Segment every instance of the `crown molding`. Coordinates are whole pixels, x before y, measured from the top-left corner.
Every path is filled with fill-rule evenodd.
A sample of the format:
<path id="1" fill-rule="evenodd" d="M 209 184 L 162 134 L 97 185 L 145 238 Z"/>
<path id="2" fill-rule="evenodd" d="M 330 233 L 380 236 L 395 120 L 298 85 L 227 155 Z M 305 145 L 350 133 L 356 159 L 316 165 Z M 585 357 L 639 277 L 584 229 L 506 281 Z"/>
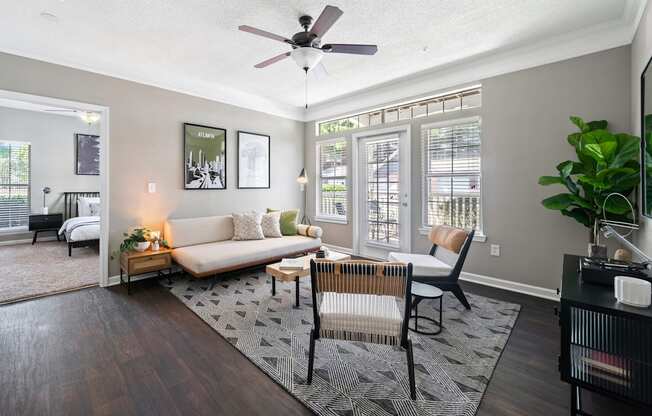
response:
<path id="1" fill-rule="evenodd" d="M 366 111 L 384 105 L 389 105 L 403 101 L 417 99 L 441 90 L 478 82 L 484 79 L 569 59 L 630 44 L 633 38 L 648 0 L 626 0 L 623 14 L 619 20 L 568 33 L 531 45 L 519 47 L 499 52 L 492 52 L 455 63 L 438 67 L 319 103 L 313 104 L 305 113 L 305 121 L 334 118 L 349 114 Z"/>
<path id="2" fill-rule="evenodd" d="M 174 79 L 173 78 L 154 80 L 119 72 L 109 72 L 87 65 L 70 62 L 42 54 L 32 54 L 16 49 L 0 47 L 0 53 L 4 53 L 57 65 L 132 82 L 213 101 L 294 120 L 304 121 L 305 115 L 305 108 L 287 104 L 225 86 L 203 81 L 192 81 L 180 78 Z"/>

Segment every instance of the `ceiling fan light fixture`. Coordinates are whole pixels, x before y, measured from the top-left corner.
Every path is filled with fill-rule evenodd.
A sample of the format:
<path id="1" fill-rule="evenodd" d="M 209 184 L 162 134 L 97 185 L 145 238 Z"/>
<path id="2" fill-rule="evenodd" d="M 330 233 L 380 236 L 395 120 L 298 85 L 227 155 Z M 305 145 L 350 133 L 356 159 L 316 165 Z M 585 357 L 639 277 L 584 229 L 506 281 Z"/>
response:
<path id="1" fill-rule="evenodd" d="M 311 47 L 301 47 L 295 49 L 291 52 L 291 56 L 300 68 L 309 70 L 315 67 L 321 60 L 323 56 L 323 52 L 319 49 Z"/>

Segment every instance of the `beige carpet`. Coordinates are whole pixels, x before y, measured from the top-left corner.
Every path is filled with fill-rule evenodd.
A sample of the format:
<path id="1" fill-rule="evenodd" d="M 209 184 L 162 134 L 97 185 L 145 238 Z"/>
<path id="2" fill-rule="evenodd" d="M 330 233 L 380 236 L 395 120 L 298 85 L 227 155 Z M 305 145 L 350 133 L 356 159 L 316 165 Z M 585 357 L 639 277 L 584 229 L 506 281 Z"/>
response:
<path id="1" fill-rule="evenodd" d="M 96 248 L 73 248 L 72 257 L 68 257 L 66 242 L 48 241 L 34 244 L 22 244 L 10 246 L 0 246 L 0 303 L 39 296 L 46 294 L 70 290 L 99 283 L 99 256 Z"/>

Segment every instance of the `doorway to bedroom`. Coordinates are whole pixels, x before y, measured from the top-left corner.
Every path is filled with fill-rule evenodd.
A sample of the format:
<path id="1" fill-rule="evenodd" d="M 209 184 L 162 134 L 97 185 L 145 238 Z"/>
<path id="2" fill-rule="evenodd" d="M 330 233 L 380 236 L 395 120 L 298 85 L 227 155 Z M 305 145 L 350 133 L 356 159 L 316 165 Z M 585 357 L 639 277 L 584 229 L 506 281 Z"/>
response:
<path id="1" fill-rule="evenodd" d="M 76 105 L 58 100 L 0 91 L 0 304 L 9 303 L 99 285 L 101 273 L 100 254 L 102 201 L 100 191 L 102 185 L 101 156 L 103 141 L 102 112 L 93 106 Z"/>

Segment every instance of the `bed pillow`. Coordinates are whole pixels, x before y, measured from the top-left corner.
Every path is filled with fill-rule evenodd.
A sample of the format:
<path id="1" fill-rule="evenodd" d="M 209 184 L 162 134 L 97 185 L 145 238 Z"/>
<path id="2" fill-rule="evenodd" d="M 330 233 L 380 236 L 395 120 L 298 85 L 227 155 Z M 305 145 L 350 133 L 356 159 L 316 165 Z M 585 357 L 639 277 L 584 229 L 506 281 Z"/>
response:
<path id="1" fill-rule="evenodd" d="M 280 220 L 280 226 L 282 235 L 287 236 L 297 235 L 297 218 L 299 213 L 299 209 L 292 209 L 290 210 L 285 210 L 281 211 Z M 277 212 L 280 210 L 268 208 L 267 213 Z"/>
<path id="2" fill-rule="evenodd" d="M 239 214 L 233 213 L 234 235 L 233 240 L 260 240 L 265 238 L 261 225 L 262 214 L 258 213 L 247 213 Z"/>
<path id="3" fill-rule="evenodd" d="M 82 217 L 85 216 L 92 216 L 99 215 L 99 211 L 100 197 L 80 197 L 77 202 L 78 208 L 78 216 Z M 97 214 L 93 214 L 93 211 L 90 204 L 95 204 L 97 208 L 96 207 Z"/>
<path id="4" fill-rule="evenodd" d="M 283 236 L 281 232 L 280 221 L 281 212 L 273 212 L 271 213 L 267 213 L 262 215 L 261 225 L 263 233 L 266 238 L 279 238 Z"/>

